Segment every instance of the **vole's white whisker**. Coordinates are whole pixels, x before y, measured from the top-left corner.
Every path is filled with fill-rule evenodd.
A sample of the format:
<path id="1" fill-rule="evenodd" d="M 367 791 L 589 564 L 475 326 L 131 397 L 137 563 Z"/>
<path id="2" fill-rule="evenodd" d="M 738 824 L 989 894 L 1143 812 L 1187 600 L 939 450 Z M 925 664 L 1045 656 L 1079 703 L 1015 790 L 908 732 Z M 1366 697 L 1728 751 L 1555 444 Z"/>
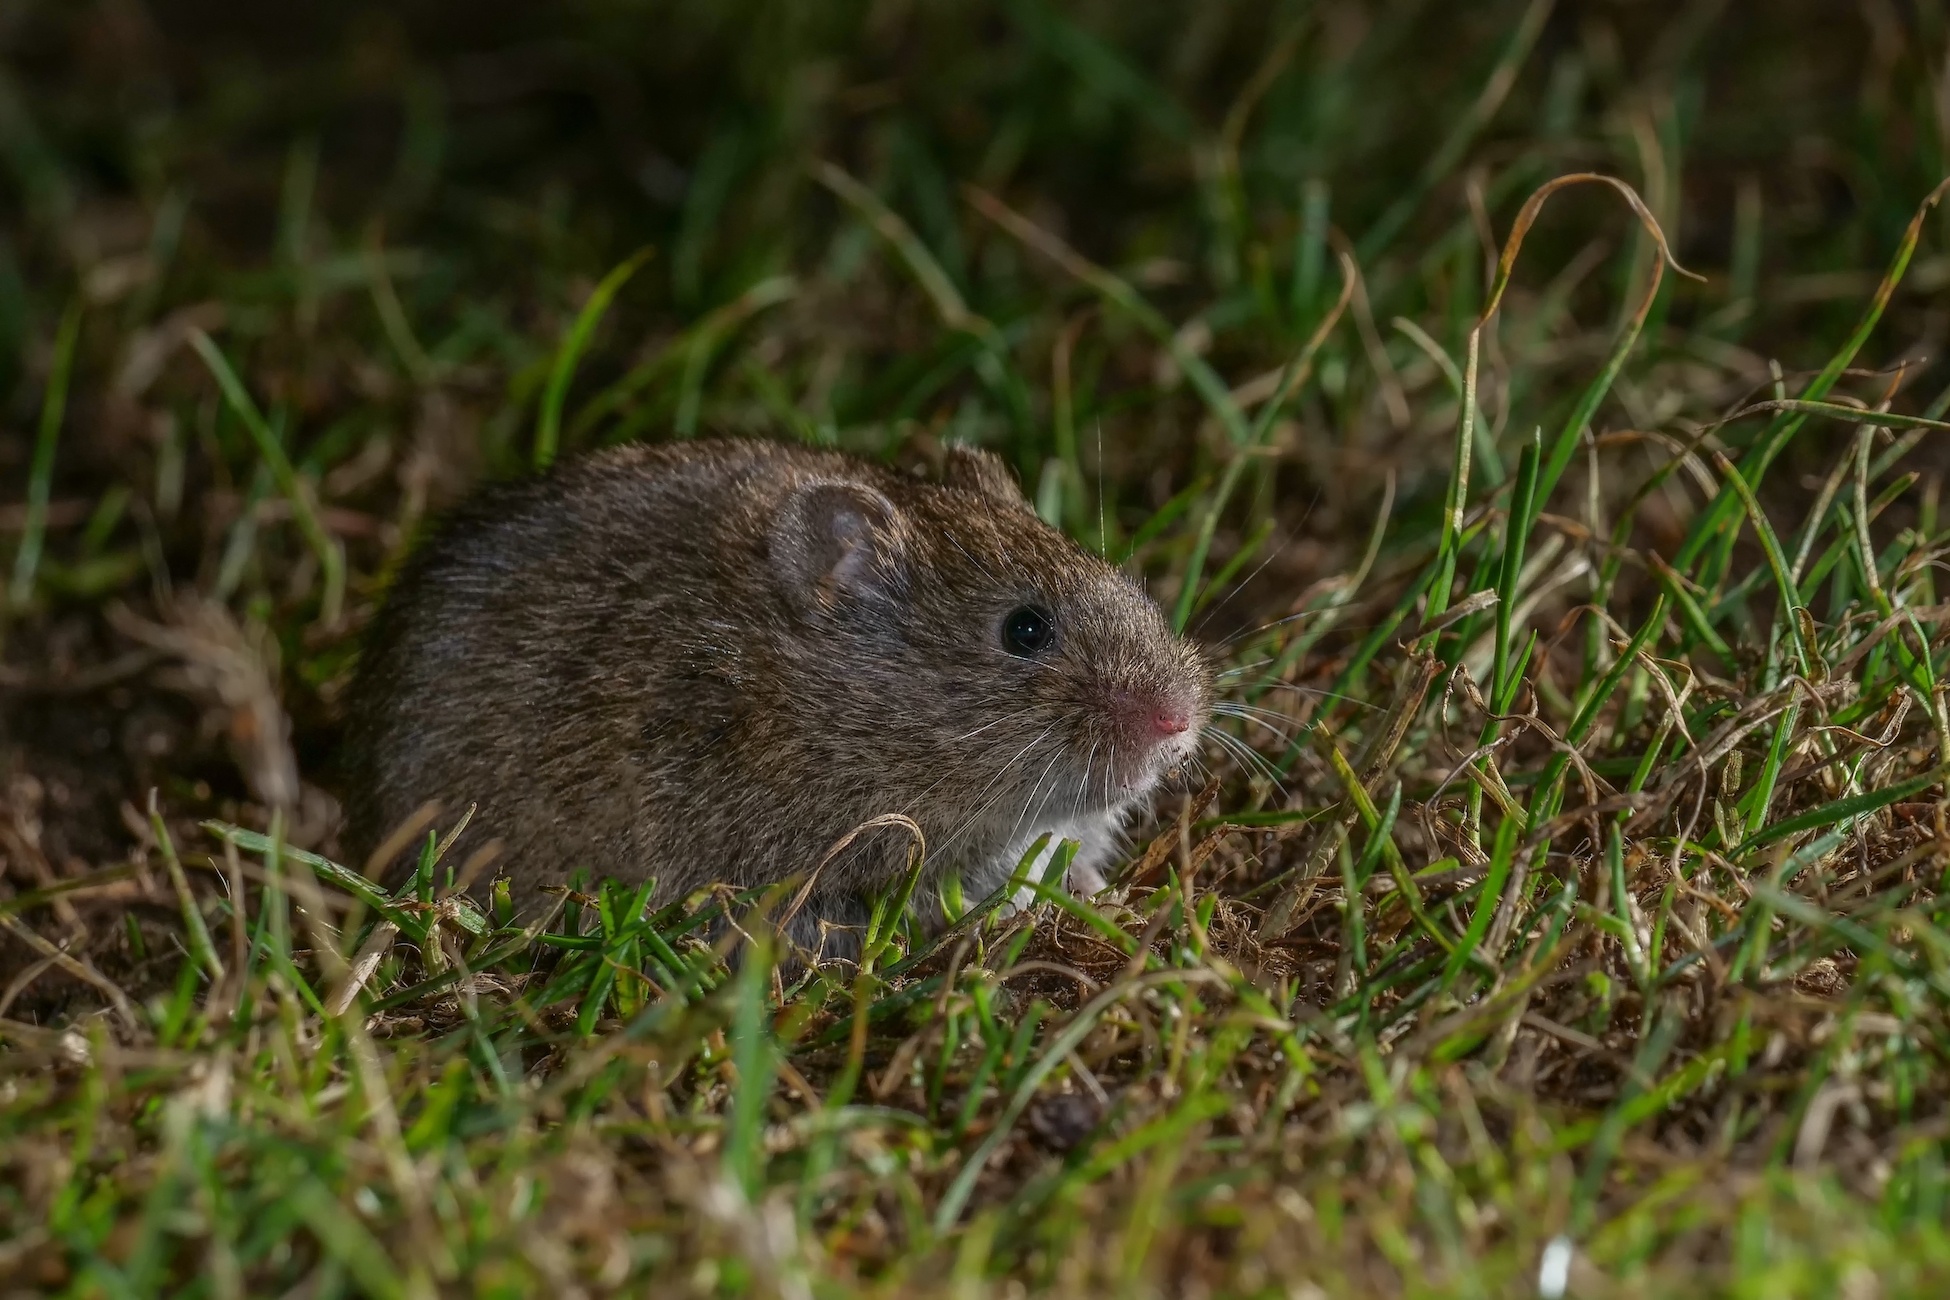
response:
<path id="1" fill-rule="evenodd" d="M 1221 609 L 1228 603 L 1282 553 L 1284 542 L 1273 547 L 1250 574 L 1234 583 L 1225 596 L 1209 607 L 1191 631 L 1193 636 Z M 1228 638 L 1228 645 L 1238 638 Z"/>
<path id="2" fill-rule="evenodd" d="M 999 771 L 976 797 L 980 804 L 932 851 L 937 857 L 942 856 L 949 847 L 959 842 L 964 835 L 977 824 L 988 810 L 1007 796 L 1011 787 L 1004 784 L 990 796 L 989 791 L 1016 766 L 1033 745 L 1047 735 L 1050 728 L 1046 730 L 1016 755 Z"/>
<path id="3" fill-rule="evenodd" d="M 1031 790 L 1018 817 L 1007 835 L 1003 839 L 1004 844 L 1013 844 L 1024 822 L 1029 816 L 1032 809 L 1037 807 L 1037 799 L 1043 783 L 1062 756 L 1060 749 L 1041 772 Z"/>
<path id="4" fill-rule="evenodd" d="M 1352 704 L 1360 708 L 1375 710 L 1378 706 L 1354 697 L 1317 688 L 1281 682 L 1264 682 L 1256 685 L 1251 689 L 1262 690 L 1282 690 L 1318 699 L 1324 699 Z"/>
<path id="5" fill-rule="evenodd" d="M 1039 706 L 1032 705 L 1001 716 L 953 739 L 949 744 L 958 744 L 1003 723 L 1036 711 Z"/>
<path id="6" fill-rule="evenodd" d="M 1276 768 L 1262 755 L 1242 740 L 1209 725 L 1201 731 L 1242 762 L 1249 772 L 1255 772 L 1271 782 L 1284 796 L 1285 790 L 1283 782 Z"/>
<path id="7" fill-rule="evenodd" d="M 1327 608 L 1300 611 L 1240 632 L 1220 643 L 1221 647 L 1235 645 L 1251 637 L 1274 629 L 1304 618 L 1317 616 L 1331 611 Z"/>
<path id="8" fill-rule="evenodd" d="M 1265 718 L 1284 723 L 1291 723 L 1296 721 L 1288 715 L 1272 710 L 1236 701 L 1217 701 L 1211 706 L 1211 710 L 1215 715 L 1224 716 Z"/>
<path id="9" fill-rule="evenodd" d="M 1053 723 L 1047 726 L 1001 766 L 988 782 L 974 797 L 973 802 L 980 803 L 987 795 L 1032 748 L 1046 738 L 1054 728 L 1055 724 Z M 940 778 L 923 793 L 923 797 L 955 773 L 951 772 Z M 936 846 L 937 853 L 941 848 L 945 848 L 947 841 L 943 845 Z M 958 836 L 961 831 L 956 831 Z M 1006 793 L 1006 785 L 1004 789 Z"/>
<path id="10" fill-rule="evenodd" d="M 959 774 L 961 770 L 959 766 L 951 763 L 946 765 L 943 774 L 934 781 L 910 802 L 910 806 L 924 799 L 936 789 L 946 782 Z M 999 778 L 1018 757 L 1039 741 L 1053 729 L 1056 724 L 1052 723 L 1045 727 L 1043 731 L 1027 745 L 1007 762 L 1003 766 L 1002 770 L 991 782 Z M 984 787 L 984 794 L 988 787 Z M 981 795 L 975 796 L 979 799 Z"/>
<path id="11" fill-rule="evenodd" d="M 1294 733 L 1287 729 L 1274 724 L 1262 718 L 1244 714 L 1227 714 L 1243 722 L 1258 726 L 1278 737 L 1285 739 L 1290 739 Z"/>
<path id="12" fill-rule="evenodd" d="M 1049 736 L 1056 724 L 1052 723 L 1048 725 L 1011 757 L 982 790 L 975 796 L 978 800 L 988 793 L 991 788 L 1033 748 Z"/>

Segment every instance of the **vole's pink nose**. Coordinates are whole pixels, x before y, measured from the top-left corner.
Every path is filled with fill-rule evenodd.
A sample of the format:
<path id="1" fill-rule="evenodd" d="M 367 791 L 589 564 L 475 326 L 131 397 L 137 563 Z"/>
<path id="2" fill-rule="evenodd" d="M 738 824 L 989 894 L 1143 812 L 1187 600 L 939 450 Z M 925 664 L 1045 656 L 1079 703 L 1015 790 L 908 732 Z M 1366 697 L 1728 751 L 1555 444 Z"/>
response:
<path id="1" fill-rule="evenodd" d="M 1111 707 L 1120 725 L 1134 740 L 1154 744 L 1166 742 L 1190 730 L 1193 722 L 1193 707 L 1189 701 L 1154 694 L 1148 691 L 1120 690 L 1112 692 Z"/>
<path id="2" fill-rule="evenodd" d="M 1151 728 L 1157 738 L 1161 740 L 1182 734 L 1189 729 L 1191 721 L 1189 709 L 1181 703 L 1168 703 L 1156 709 L 1151 720 Z"/>

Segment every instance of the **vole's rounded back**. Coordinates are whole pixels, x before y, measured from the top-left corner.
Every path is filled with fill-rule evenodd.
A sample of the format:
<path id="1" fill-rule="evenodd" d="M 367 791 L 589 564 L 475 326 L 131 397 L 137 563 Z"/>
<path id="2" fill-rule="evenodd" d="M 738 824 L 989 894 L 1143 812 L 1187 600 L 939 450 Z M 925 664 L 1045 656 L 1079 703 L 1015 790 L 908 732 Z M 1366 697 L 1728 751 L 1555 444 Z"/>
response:
<path id="1" fill-rule="evenodd" d="M 372 627 L 349 698 L 349 847 L 363 854 L 429 799 L 452 811 L 479 803 L 468 841 L 499 837 L 516 896 L 532 909 L 540 890 L 575 874 L 657 880 L 660 900 L 717 880 L 747 888 L 813 869 L 848 831 L 883 813 L 907 814 L 926 834 L 930 891 L 952 870 L 972 901 L 1005 881 L 1028 846 L 1045 831 L 1082 842 L 1075 873 L 1088 882 L 1114 850 L 1118 826 L 1164 772 L 1188 755 L 1209 706 L 1210 674 L 1136 585 L 1035 517 L 1004 465 L 984 453 L 954 449 L 937 484 L 835 453 L 756 441 L 702 441 L 625 449 L 569 463 L 541 479 L 487 489 L 455 514 L 407 564 Z M 908 836 L 889 828 L 864 834 L 826 865 L 793 937 L 817 950 L 827 923 L 858 922 L 861 894 L 884 887 L 907 865 Z"/>

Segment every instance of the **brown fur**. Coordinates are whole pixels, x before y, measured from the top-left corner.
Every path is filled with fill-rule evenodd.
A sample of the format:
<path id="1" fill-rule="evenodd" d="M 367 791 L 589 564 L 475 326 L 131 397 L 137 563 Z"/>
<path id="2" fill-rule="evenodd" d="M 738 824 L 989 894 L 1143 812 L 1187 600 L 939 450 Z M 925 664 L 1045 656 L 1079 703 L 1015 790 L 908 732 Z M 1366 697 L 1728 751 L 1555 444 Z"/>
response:
<path id="1" fill-rule="evenodd" d="M 1027 843 L 1043 830 L 1082 837 L 1078 868 L 1087 880 L 1114 850 L 1120 821 L 1188 750 L 1210 702 L 1210 673 L 1135 584 L 1037 519 L 1001 461 L 956 449 L 936 484 L 836 453 L 751 440 L 630 447 L 569 463 L 540 479 L 487 489 L 461 509 L 408 563 L 373 626 L 349 700 L 349 846 L 362 854 L 429 798 L 452 810 L 479 803 L 469 842 L 498 837 L 523 910 L 579 869 L 632 882 L 655 876 L 659 900 L 717 881 L 749 888 L 811 870 L 847 832 L 881 813 L 907 813 L 927 835 L 930 891 L 953 869 L 972 902 L 1005 881 Z M 907 836 L 874 829 L 825 866 L 793 936 L 805 946 L 836 948 L 821 923 L 858 924 L 863 894 L 886 887 L 907 864 Z M 1004 650 L 1000 622 L 1025 603 L 1054 614 L 1058 641 L 1034 660 Z M 1192 719 L 1186 734 L 1160 744 L 1131 719 L 1171 703 Z"/>

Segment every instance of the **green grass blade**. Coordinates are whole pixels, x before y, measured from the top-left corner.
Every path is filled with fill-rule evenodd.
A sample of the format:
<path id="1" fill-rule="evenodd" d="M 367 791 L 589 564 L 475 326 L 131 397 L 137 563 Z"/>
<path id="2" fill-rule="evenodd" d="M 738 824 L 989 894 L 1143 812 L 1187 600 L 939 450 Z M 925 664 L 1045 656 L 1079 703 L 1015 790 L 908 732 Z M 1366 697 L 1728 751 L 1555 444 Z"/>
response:
<path id="1" fill-rule="evenodd" d="M 279 439 L 274 434 L 224 354 L 202 329 L 191 329 L 189 340 L 215 379 L 227 405 L 249 433 L 300 528 L 318 558 L 324 577 L 324 588 L 319 619 L 328 627 L 337 627 L 342 613 L 346 579 L 344 548 L 325 528 L 308 487 L 300 480 Z"/>
<path id="2" fill-rule="evenodd" d="M 1782 839 L 1807 831 L 1832 825 L 1914 797 L 1942 783 L 1950 773 L 1949 766 L 1888 786 L 1835 800 L 1763 828 L 1743 841 L 1731 856 L 1738 860 Z"/>
<path id="3" fill-rule="evenodd" d="M 41 407 L 28 484 L 27 509 L 16 553 L 8 597 L 10 607 L 17 611 L 27 609 L 33 598 L 36 576 L 43 547 L 56 451 L 66 407 L 68 388 L 82 317 L 82 304 L 78 298 L 68 305 L 57 328 L 49 375 Z"/>
<path id="4" fill-rule="evenodd" d="M 533 464 L 536 470 L 547 470 L 557 455 L 563 408 L 580 359 L 616 295 L 655 250 L 646 246 L 609 271 L 590 294 L 574 320 L 556 353 L 542 397 L 536 428 Z"/>
<path id="5" fill-rule="evenodd" d="M 725 1159 L 727 1176 L 755 1203 L 762 1188 L 766 1111 L 776 1067 L 775 1051 L 767 1009 L 768 987 L 773 965 L 769 944 L 762 940 L 746 948 L 733 990 L 733 1016 L 729 1034 L 737 1082 L 726 1124 Z"/>

